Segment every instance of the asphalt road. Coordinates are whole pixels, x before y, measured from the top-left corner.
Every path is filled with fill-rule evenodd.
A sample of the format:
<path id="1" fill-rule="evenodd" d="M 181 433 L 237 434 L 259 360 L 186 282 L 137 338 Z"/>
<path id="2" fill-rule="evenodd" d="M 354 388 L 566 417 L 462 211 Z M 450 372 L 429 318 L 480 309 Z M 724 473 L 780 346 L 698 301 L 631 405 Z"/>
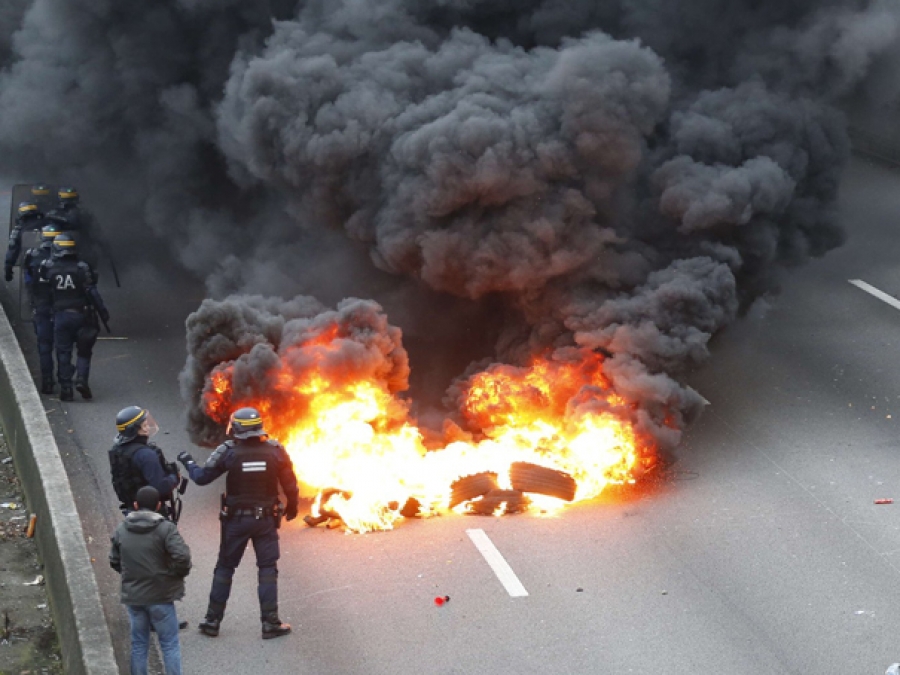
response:
<path id="1" fill-rule="evenodd" d="M 845 247 L 786 276 L 782 293 L 716 338 L 711 362 L 691 376 L 691 382 L 712 404 L 685 437 L 673 469 L 659 484 L 570 508 L 554 519 L 523 515 L 493 518 L 455 516 L 409 522 L 393 532 L 353 536 L 307 527 L 298 519 L 282 528 L 281 617 L 295 626 L 292 637 L 260 641 L 252 549 L 235 577 L 233 594 L 219 639 L 205 638 L 195 630 L 204 613 L 218 543 L 217 500 L 222 484 L 189 488 L 181 529 L 196 559 L 180 614 L 192 624 L 182 635 L 185 673 L 412 674 L 636 673 L 760 675 L 812 673 L 842 675 L 881 673 L 900 656 L 900 370 L 893 358 L 900 344 L 900 311 L 847 282 L 858 278 L 891 295 L 900 294 L 899 265 L 900 172 L 855 158 L 842 183 L 841 210 L 850 237 Z M 186 447 L 202 462 L 208 451 L 189 447 L 176 377 L 184 361 L 183 320 L 203 296 L 203 285 L 189 278 L 158 280 L 138 270 L 123 277 L 123 289 L 101 286 L 113 316 L 114 338 L 97 345 L 93 378 L 95 401 L 64 404 L 45 398 L 74 486 L 121 655 L 128 648 L 123 616 L 116 606 L 115 575 L 105 567 L 106 538 L 118 519 L 106 458 L 117 410 L 134 402 L 150 408 L 164 431 L 157 439 L 170 457 Z M 466 532 L 476 527 L 486 533 L 529 594 L 512 598 Z M 30 357 L 34 354 L 28 325 L 21 338 Z M 896 505 L 874 505 L 874 499 L 895 497 Z M 451 602 L 437 608 L 432 599 L 446 594 Z"/>

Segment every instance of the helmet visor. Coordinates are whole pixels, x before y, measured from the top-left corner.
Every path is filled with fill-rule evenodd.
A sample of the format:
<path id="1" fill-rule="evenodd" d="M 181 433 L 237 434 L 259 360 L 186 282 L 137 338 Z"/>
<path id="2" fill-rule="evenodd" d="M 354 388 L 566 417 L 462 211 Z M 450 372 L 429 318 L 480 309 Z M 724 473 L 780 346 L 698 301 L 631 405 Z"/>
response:
<path id="1" fill-rule="evenodd" d="M 139 434 L 147 437 L 148 439 L 154 437 L 159 431 L 159 427 L 149 410 L 146 417 L 141 425 Z"/>

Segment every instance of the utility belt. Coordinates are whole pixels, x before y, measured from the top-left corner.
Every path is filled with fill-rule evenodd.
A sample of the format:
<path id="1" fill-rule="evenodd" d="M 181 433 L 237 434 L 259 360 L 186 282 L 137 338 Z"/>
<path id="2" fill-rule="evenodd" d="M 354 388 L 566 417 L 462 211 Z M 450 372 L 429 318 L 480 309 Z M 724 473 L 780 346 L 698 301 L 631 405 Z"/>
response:
<path id="1" fill-rule="evenodd" d="M 284 512 L 283 508 L 280 502 L 276 501 L 274 504 L 266 506 L 236 506 L 227 504 L 225 495 L 222 494 L 219 518 L 223 521 L 235 518 L 252 518 L 258 520 L 265 518 L 274 518 L 276 522 L 276 528 L 280 528 L 281 522 Z"/>

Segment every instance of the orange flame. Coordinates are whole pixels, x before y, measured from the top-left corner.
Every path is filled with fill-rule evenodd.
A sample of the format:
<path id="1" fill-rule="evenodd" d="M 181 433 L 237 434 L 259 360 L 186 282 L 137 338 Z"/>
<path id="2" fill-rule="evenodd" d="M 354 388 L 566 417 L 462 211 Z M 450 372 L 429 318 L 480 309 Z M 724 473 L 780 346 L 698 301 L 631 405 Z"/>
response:
<path id="1" fill-rule="evenodd" d="M 527 462 L 569 473 L 578 484 L 574 502 L 594 498 L 609 484 L 631 482 L 640 458 L 654 452 L 650 442 L 641 439 L 623 414 L 629 406 L 612 391 L 602 373 L 603 357 L 592 352 L 580 352 L 574 363 L 538 357 L 529 367 L 495 366 L 470 378 L 460 408 L 470 428 L 481 430 L 477 437 L 449 424 L 442 447 L 427 449 L 422 433 L 409 417 L 407 405 L 379 381 L 340 381 L 325 378 L 316 368 L 305 371 L 299 381 L 285 366 L 276 379 L 281 395 L 288 391 L 294 404 L 289 410 L 272 411 L 268 400 L 233 400 L 231 384 L 232 364 L 220 364 L 210 373 L 202 401 L 207 415 L 224 425 L 230 412 L 241 406 L 254 406 L 263 414 L 267 431 L 284 444 L 291 456 L 305 497 L 331 488 L 327 509 L 338 513 L 350 532 L 391 529 L 402 516 L 397 508 L 412 499 L 418 502 L 420 515 L 431 515 L 448 507 L 452 485 L 458 478 L 485 471 L 496 472 L 504 488 L 512 462 Z M 329 330 L 295 348 L 309 350 L 327 350 L 337 333 Z M 559 500 L 528 495 L 544 509 L 564 504 Z M 316 501 L 314 515 L 323 506 Z"/>

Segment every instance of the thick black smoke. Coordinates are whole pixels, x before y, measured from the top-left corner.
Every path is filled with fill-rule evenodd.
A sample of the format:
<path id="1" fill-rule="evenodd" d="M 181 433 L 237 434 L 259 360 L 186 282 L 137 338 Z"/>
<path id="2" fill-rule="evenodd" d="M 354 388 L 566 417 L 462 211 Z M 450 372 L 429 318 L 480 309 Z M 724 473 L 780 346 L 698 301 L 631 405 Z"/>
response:
<path id="1" fill-rule="evenodd" d="M 0 66 L 6 66 L 9 62 L 13 54 L 13 36 L 21 25 L 22 19 L 29 4 L 29 0 L 8 0 L 0 5 Z"/>
<path id="2" fill-rule="evenodd" d="M 0 171 L 27 180 L 51 176 L 79 183 L 104 223 L 135 223 L 107 233 L 120 238 L 145 225 L 171 243 L 179 262 L 205 278 L 211 294 L 322 292 L 321 269 L 366 278 L 353 244 L 334 239 L 335 230 L 366 247 L 375 268 L 474 303 L 499 297 L 505 309 L 494 358 L 514 364 L 553 349 L 605 350 L 607 374 L 617 388 L 648 404 L 645 428 L 670 445 L 673 414 L 677 427 L 695 413 L 701 399 L 671 378 L 706 357 L 708 339 L 760 296 L 775 289 L 781 270 L 827 252 L 843 241 L 835 212 L 837 185 L 850 147 L 840 103 L 864 90 L 868 72 L 892 72 L 900 11 L 896 2 L 851 0 L 623 0 L 599 3 L 586 0 L 302 1 L 237 2 L 173 0 L 133 5 L 78 0 L 33 0 L 11 42 L 14 51 L 0 77 Z M 192 353 L 185 375 L 189 393 L 212 362 Z M 208 330 L 199 313 L 189 328 L 189 346 Z M 18 13 L 9 9 L 0 18 L 4 36 Z M 192 431 L 205 435 L 192 413 Z"/>
<path id="3" fill-rule="evenodd" d="M 251 402 L 269 418 L 269 433 L 278 431 L 277 420 L 292 420 L 306 413 L 314 396 L 328 394 L 331 387 L 340 392 L 347 383 L 378 382 L 391 395 L 408 389 L 409 364 L 399 328 L 389 326 L 381 307 L 371 300 L 345 299 L 333 310 L 327 310 L 314 298 L 300 297 L 287 301 L 259 296 L 233 296 L 223 301 L 205 300 L 187 321 L 189 358 L 180 378 L 183 398 L 191 403 L 187 417 L 193 440 L 202 445 L 214 446 L 223 439 L 223 430 L 233 407 Z M 219 416 L 209 416 L 203 403 L 215 393 L 208 374 L 219 370 L 227 376 L 228 388 Z M 309 385 L 314 376 L 322 379 L 322 384 L 309 391 L 298 391 L 298 385 Z M 407 408 L 399 403 L 394 415 L 405 421 Z"/>

